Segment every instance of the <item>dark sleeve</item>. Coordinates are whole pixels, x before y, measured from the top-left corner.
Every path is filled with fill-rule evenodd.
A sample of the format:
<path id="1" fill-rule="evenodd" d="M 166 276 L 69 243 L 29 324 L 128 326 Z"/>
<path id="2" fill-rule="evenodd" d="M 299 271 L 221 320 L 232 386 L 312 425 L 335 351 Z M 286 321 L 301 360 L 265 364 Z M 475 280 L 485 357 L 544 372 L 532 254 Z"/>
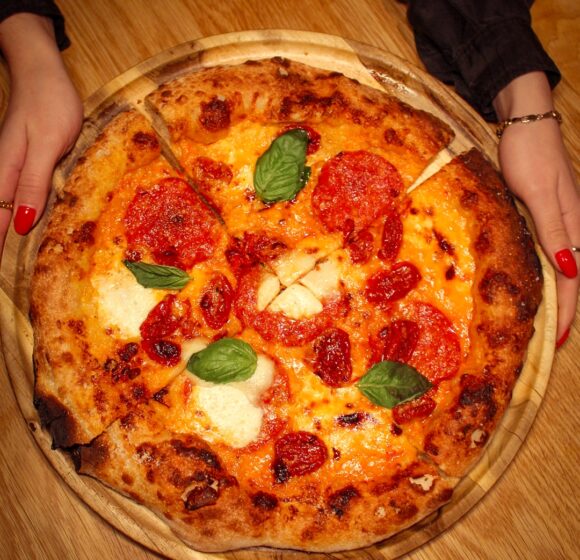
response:
<path id="1" fill-rule="evenodd" d="M 50 18 L 53 22 L 57 44 L 60 50 L 67 48 L 71 44 L 66 34 L 64 17 L 53 0 L 0 0 L 0 22 L 12 15 L 23 12 L 31 13 Z"/>
<path id="2" fill-rule="evenodd" d="M 408 19 L 414 31 L 417 50 L 428 71 L 447 84 L 452 84 L 460 95 L 488 120 L 497 120 L 492 102 L 500 90 L 516 77 L 532 71 L 541 71 L 545 72 L 552 88 L 560 81 L 560 74 L 558 69 L 545 51 L 532 29 L 529 9 L 534 0 L 408 0 Z"/>

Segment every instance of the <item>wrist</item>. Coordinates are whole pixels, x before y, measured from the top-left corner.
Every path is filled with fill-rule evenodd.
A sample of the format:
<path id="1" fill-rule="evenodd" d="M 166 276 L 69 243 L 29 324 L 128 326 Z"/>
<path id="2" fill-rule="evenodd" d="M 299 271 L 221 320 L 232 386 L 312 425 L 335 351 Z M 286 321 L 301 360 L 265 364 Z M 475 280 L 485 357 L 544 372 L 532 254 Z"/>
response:
<path id="1" fill-rule="evenodd" d="M 21 76 L 24 77 L 45 67 L 61 61 L 60 53 L 56 44 L 52 20 L 48 18 L 29 13 L 17 13 L 0 23 L 0 49 L 8 64 L 13 79 L 17 79 Z"/>
<path id="2" fill-rule="evenodd" d="M 513 80 L 497 94 L 493 101 L 493 105 L 497 116 L 500 121 L 515 117 L 519 117 L 532 114 L 542 114 L 554 109 L 550 85 L 546 76 L 543 72 L 531 72 L 518 77 Z"/>

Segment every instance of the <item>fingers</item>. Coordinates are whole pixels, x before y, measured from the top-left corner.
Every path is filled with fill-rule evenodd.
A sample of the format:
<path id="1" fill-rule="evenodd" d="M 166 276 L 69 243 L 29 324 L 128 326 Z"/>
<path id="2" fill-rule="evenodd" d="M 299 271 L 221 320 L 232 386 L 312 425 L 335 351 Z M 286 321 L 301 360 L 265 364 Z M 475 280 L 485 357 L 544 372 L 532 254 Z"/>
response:
<path id="1" fill-rule="evenodd" d="M 575 316 L 577 303 L 579 283 L 579 279 L 569 279 L 560 275 L 557 279 L 558 305 L 558 321 L 556 338 L 557 342 L 556 345 L 558 349 L 566 340 Z"/>
<path id="2" fill-rule="evenodd" d="M 59 153 L 55 153 L 54 149 L 47 149 L 49 142 L 40 142 L 33 137 L 27 147 L 26 157 L 18 178 L 14 202 L 14 230 L 21 235 L 26 235 L 32 228 L 43 213 L 50 188 L 53 170 L 59 158 Z"/>

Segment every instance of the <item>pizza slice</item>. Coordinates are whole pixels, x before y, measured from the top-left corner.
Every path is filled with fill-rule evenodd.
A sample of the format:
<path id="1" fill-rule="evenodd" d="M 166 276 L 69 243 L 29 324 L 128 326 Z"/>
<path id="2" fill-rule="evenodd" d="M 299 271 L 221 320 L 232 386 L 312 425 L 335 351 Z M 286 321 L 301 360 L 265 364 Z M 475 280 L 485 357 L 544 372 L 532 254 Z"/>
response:
<path id="1" fill-rule="evenodd" d="M 234 280 L 223 254 L 228 240 L 220 222 L 178 172 L 162 156 L 158 139 L 145 118 L 135 112 L 124 112 L 116 116 L 86 153 L 81 157 L 56 202 L 48 229 L 39 251 L 31 292 L 31 316 L 36 335 L 34 358 L 36 371 L 35 400 L 43 423 L 50 426 L 55 447 L 88 442 L 103 431 L 105 427 L 162 388 L 185 367 L 188 344 L 195 335 L 213 336 L 219 331 L 236 332 L 240 323 L 228 322 L 230 313 L 223 310 L 231 304 Z"/>
<path id="2" fill-rule="evenodd" d="M 256 334 L 245 330 L 241 335 L 208 344 L 201 339 L 187 369 L 151 400 L 116 422 L 90 444 L 77 450 L 78 471 L 98 478 L 125 494 L 134 497 L 165 518 L 181 538 L 197 549 L 214 551 L 253 546 L 271 546 L 328 551 L 361 547 L 381 539 L 413 523 L 450 500 L 456 480 L 445 476 L 419 454 L 391 424 L 388 411 L 375 409 L 351 387 L 339 391 L 328 386 L 298 363 L 295 353 L 288 349 L 276 353 Z M 252 351 L 255 355 L 253 375 L 246 377 Z"/>
<path id="3" fill-rule="evenodd" d="M 241 66 L 212 68 L 167 83 L 147 98 L 147 103 L 167 128 L 170 143 L 178 161 L 203 195 L 216 207 L 233 239 L 230 253 L 239 259 L 241 254 L 250 261 L 266 263 L 286 288 L 314 267 L 316 263 L 362 231 L 389 207 L 419 175 L 435 155 L 448 144 L 452 136 L 450 129 L 432 116 L 408 106 L 382 92 L 360 84 L 337 73 L 326 72 L 282 59 L 249 62 Z"/>

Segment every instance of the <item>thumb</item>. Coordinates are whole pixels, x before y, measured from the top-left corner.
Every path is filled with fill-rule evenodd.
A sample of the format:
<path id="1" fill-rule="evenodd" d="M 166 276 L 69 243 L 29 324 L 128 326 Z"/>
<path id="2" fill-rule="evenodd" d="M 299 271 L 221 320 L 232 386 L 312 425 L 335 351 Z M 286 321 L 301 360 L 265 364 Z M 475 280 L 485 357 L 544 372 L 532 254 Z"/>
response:
<path id="1" fill-rule="evenodd" d="M 38 221 L 44 210 L 51 185 L 53 170 L 59 158 L 59 154 L 47 148 L 45 143 L 31 141 L 28 146 L 25 161 L 19 176 L 16 189 L 14 204 L 14 230 L 21 235 L 26 235 Z"/>

